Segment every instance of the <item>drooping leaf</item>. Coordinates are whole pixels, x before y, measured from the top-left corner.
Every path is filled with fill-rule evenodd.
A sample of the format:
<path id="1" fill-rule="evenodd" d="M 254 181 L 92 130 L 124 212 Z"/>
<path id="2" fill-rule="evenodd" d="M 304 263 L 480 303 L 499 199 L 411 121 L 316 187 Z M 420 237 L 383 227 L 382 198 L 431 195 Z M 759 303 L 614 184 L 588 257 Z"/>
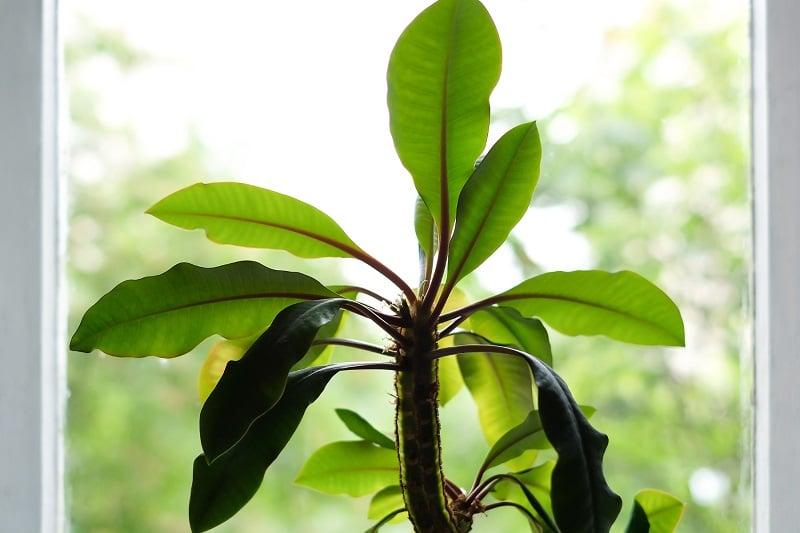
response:
<path id="1" fill-rule="evenodd" d="M 535 121 L 514 127 L 500 138 L 473 172 L 466 184 L 458 201 L 455 230 L 452 238 L 448 268 L 448 283 L 453 285 L 488 259 L 507 239 L 511 231 L 528 209 L 535 188 L 538 181 L 541 156 L 541 145 Z"/>
<path id="2" fill-rule="evenodd" d="M 459 194 L 486 142 L 489 122 L 489 95 L 499 79 L 501 56 L 500 43 L 495 26 L 484 6 L 476 0 L 439 0 L 424 11 L 404 30 L 391 54 L 387 77 L 391 132 L 398 155 L 412 176 L 417 189 L 440 229 L 444 210 L 449 211 L 449 225 L 442 232 L 450 230 Z"/>
<path id="3" fill-rule="evenodd" d="M 628 271 L 613 273 L 601 271 L 576 271 L 572 272 L 551 272 L 534 277 L 493 298 L 494 302 L 517 309 L 525 316 L 536 316 L 563 333 L 570 335 L 594 335 L 601 334 L 623 342 L 650 345 L 682 346 L 684 342 L 684 331 L 682 319 L 678 308 L 663 291 L 639 275 Z"/>
<path id="4" fill-rule="evenodd" d="M 349 430 L 359 437 L 374 444 L 391 450 L 395 450 L 395 443 L 391 438 L 375 428 L 365 419 L 357 413 L 350 409 L 336 409 L 336 414 Z"/>
<path id="5" fill-rule="evenodd" d="M 458 356 L 458 364 L 465 383 L 476 404 L 481 428 L 489 445 L 494 445 L 504 434 L 524 421 L 530 412 L 534 410 L 533 395 L 533 383 L 528 366 L 521 358 L 487 352 Z M 531 465 L 536 453 L 527 453 L 521 458 L 512 458 L 511 469 L 522 469 Z M 456 336 L 456 344 L 478 340 L 470 335 L 460 334 Z"/>
<path id="6" fill-rule="evenodd" d="M 578 533 L 607 533 L 621 510 L 621 498 L 610 489 L 605 479 L 602 466 L 603 455 L 608 444 L 608 437 L 591 426 L 572 396 L 566 383 L 548 366 L 531 356 L 527 360 L 534 374 L 538 393 L 539 416 L 547 438 L 558 454 L 558 459 L 551 478 L 551 495 L 554 517 L 561 530 Z"/>
<path id="7" fill-rule="evenodd" d="M 258 489 L 267 470 L 287 444 L 301 421 L 307 407 L 317 399 L 333 376 L 338 372 L 358 368 L 356 364 L 339 364 L 303 369 L 290 374 L 282 397 L 274 407 L 256 420 L 242 439 L 231 449 L 211 463 L 202 454 L 195 459 L 189 509 L 190 524 L 193 532 L 206 531 L 224 522 L 237 513 L 252 497 Z"/>
<path id="8" fill-rule="evenodd" d="M 312 365 L 321 365 L 329 363 L 333 347 L 330 345 L 317 344 L 311 346 L 303 357 L 292 366 L 291 371 L 302 369 Z M 315 339 L 334 337 L 341 328 L 346 316 L 341 310 L 334 317 L 331 321 L 321 327 L 316 334 Z"/>
<path id="9" fill-rule="evenodd" d="M 404 507 L 399 507 L 388 512 L 383 516 L 380 519 L 376 524 L 366 530 L 365 533 L 378 533 L 383 525 L 391 523 L 401 522 L 403 520 L 402 515 L 408 511 Z M 404 503 L 401 496 L 401 502 Z"/>
<path id="10" fill-rule="evenodd" d="M 317 450 L 306 462 L 295 482 L 329 494 L 348 494 L 352 496 L 362 496 L 376 491 L 399 480 L 399 469 L 396 451 L 379 446 L 367 441 L 341 441 L 329 444 Z"/>
<path id="11" fill-rule="evenodd" d="M 491 341 L 492 343 L 516 347 L 525 352 L 535 356 L 549 365 L 552 364 L 552 355 L 548 332 L 539 320 L 522 317 L 517 310 L 509 307 L 487 307 L 471 315 L 466 323 L 469 330 Z"/>
<path id="12" fill-rule="evenodd" d="M 207 184 L 198 183 L 171 194 L 150 208 L 147 212 L 166 222 L 185 229 L 204 229 L 209 239 L 216 242 L 248 247 L 284 250 L 301 257 L 354 257 L 363 254 L 362 250 L 352 241 L 332 218 L 316 208 L 292 197 L 269 190 L 246 184 L 229 182 Z"/>
<path id="13" fill-rule="evenodd" d="M 405 504 L 402 493 L 402 488 L 398 485 L 391 485 L 380 490 L 372 497 L 368 512 L 368 518 L 374 520 L 379 520 L 399 509 L 405 509 Z"/>
<path id="14" fill-rule="evenodd" d="M 626 533 L 674 533 L 682 517 L 685 507 L 684 503 L 668 493 L 653 489 L 641 490 L 635 497 L 633 513 L 626 529 Z"/>
<path id="15" fill-rule="evenodd" d="M 298 301 L 333 297 L 337 296 L 311 277 L 298 273 L 273 270 L 251 261 L 243 261 L 212 268 L 200 267 L 182 262 L 162 274 L 123 282 L 106 294 L 86 312 L 70 343 L 70 349 L 87 352 L 97 348 L 111 355 L 133 357 L 147 356 L 172 357 L 188 352 L 204 339 L 215 334 L 228 338 L 240 338 L 255 334 L 268 325 L 282 308 Z"/>
<path id="16" fill-rule="evenodd" d="M 206 460 L 212 462 L 238 442 L 257 418 L 267 412 L 281 398 L 291 367 L 304 356 L 320 328 L 332 320 L 346 300 L 339 298 L 301 302 L 292 305 L 280 312 L 267 330 L 257 339 L 240 360 L 228 362 L 222 377 L 204 404 L 200 414 L 200 438 Z"/>

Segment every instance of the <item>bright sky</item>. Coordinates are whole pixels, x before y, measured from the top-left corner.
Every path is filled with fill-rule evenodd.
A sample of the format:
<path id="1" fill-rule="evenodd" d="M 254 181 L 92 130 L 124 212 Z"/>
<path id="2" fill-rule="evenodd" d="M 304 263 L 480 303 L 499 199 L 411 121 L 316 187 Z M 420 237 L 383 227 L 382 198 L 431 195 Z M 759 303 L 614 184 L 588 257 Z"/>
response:
<path id="1" fill-rule="evenodd" d="M 188 127 L 196 127 L 221 169 L 230 170 L 238 179 L 295 196 L 332 215 L 357 243 L 400 272 L 409 282 L 417 279 L 416 248 L 412 225 L 414 193 L 410 178 L 397 160 L 388 130 L 385 73 L 390 51 L 402 30 L 430 0 L 383 2 L 367 0 L 268 2 L 233 0 L 222 2 L 176 0 L 142 0 L 135 2 L 104 0 L 71 0 L 71 8 L 101 26 L 119 29 L 136 46 L 162 59 L 133 78 L 122 78 L 112 65 L 99 61 L 87 75 L 105 88 L 100 117 L 114 124 L 132 124 L 146 152 L 154 157 L 174 153 L 188 141 Z M 498 27 L 504 49 L 503 75 L 491 101 L 494 108 L 524 108 L 531 118 L 544 117 L 559 106 L 592 72 L 606 27 L 635 20 L 646 0 L 620 0 L 600 3 L 593 0 L 485 0 Z M 538 221 L 548 216 L 550 242 L 533 242 L 538 247 L 560 243 L 553 267 L 581 268 L 587 260 L 586 244 L 569 232 L 570 214 L 551 210 L 538 213 Z M 387 220 L 396 230 L 390 241 L 373 230 Z M 542 239 L 544 232 L 530 232 L 525 239 Z M 490 144 L 501 132 L 490 133 Z M 554 234 L 553 227 L 563 227 L 563 232 Z"/>

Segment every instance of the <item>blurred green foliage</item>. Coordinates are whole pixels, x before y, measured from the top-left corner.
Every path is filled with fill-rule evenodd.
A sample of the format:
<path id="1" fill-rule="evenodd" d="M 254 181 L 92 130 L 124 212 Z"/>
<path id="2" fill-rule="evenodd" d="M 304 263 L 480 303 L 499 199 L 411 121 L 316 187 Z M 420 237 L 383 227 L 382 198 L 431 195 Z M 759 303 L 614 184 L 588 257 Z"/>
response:
<path id="1" fill-rule="evenodd" d="M 748 346 L 749 188 L 748 115 L 749 65 L 745 2 L 735 2 L 734 16 L 719 17 L 713 2 L 700 4 L 654 0 L 636 25 L 614 29 L 605 36 L 601 71 L 550 117 L 539 117 L 544 147 L 542 176 L 530 216 L 557 207 L 575 221 L 572 231 L 590 244 L 592 266 L 609 270 L 632 269 L 658 283 L 675 299 L 686 318 L 688 337 L 685 351 L 623 346 L 601 339 L 554 339 L 554 363 L 580 401 L 598 408 L 592 422 L 611 437 L 606 463 L 609 482 L 625 499 L 624 517 L 629 513 L 635 492 L 647 486 L 667 490 L 689 503 L 681 531 L 714 532 L 748 531 L 750 520 L 749 408 L 751 380 Z M 86 307 L 120 281 L 162 272 L 179 260 L 209 266 L 248 256 L 278 268 L 293 269 L 294 258 L 278 253 L 245 251 L 211 245 L 198 233 L 177 232 L 142 213 L 159 198 L 190 183 L 236 178 L 216 169 L 206 147 L 190 133 L 182 150 L 163 159 L 144 156 L 129 125 L 109 124 L 101 111 L 103 96 L 87 73 L 101 63 L 125 79 L 158 60 L 128 45 L 118 33 L 85 22 L 67 45 L 67 78 L 70 82 L 71 168 L 69 255 L 70 333 Z M 194 353 L 175 360 L 121 360 L 98 355 L 70 355 L 67 455 L 70 517 L 73 532 L 185 532 L 192 460 L 198 452 L 196 377 L 208 343 Z M 324 400 L 312 406 L 292 443 L 272 468 L 256 500 L 219 531 L 348 531 L 367 528 L 368 499 L 333 498 L 291 484 L 311 451 L 330 441 L 351 438 L 334 413 L 335 406 L 356 409 L 382 430 L 391 430 L 392 386 L 385 376 L 359 373 L 332 382 Z M 472 404 L 462 392 L 442 411 L 445 468 L 455 481 L 467 485 L 487 449 Z M 510 509 L 476 521 L 475 531 L 522 531 L 528 526 Z M 518 234 L 509 242 L 523 275 L 535 274 L 543 258 Z M 335 266 L 320 262 L 321 280 L 332 283 L 346 278 Z M 530 119 L 516 110 L 498 110 L 511 124 Z M 408 531 L 400 524 L 385 531 Z"/>

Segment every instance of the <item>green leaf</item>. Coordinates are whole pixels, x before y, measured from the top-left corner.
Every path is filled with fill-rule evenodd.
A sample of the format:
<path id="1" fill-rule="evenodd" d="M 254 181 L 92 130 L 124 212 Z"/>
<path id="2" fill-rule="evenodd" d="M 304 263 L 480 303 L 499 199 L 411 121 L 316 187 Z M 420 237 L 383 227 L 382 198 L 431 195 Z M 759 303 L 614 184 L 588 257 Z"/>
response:
<path id="1" fill-rule="evenodd" d="M 219 243 L 258 248 L 278 249 L 287 251 L 301 257 L 353 257 L 362 256 L 363 252 L 331 217 L 312 206 L 294 198 L 269 190 L 241 183 L 224 182 L 207 184 L 198 183 L 171 194 L 150 208 L 147 212 L 166 222 L 185 229 L 204 229 L 209 239 Z"/>
<path id="2" fill-rule="evenodd" d="M 193 479 L 189 507 L 190 524 L 193 532 L 208 530 L 226 521 L 240 510 L 257 491 L 267 470 L 287 444 L 301 421 L 308 406 L 318 398 L 332 377 L 340 371 L 359 368 L 353 364 L 340 364 L 304 369 L 290 374 L 282 397 L 274 407 L 256 420 L 245 435 L 236 445 L 210 464 L 202 454 L 194 462 Z"/>
<path id="3" fill-rule="evenodd" d="M 541 155 L 541 145 L 535 121 L 514 127 L 498 140 L 468 180 L 458 201 L 455 231 L 451 243 L 448 267 L 448 284 L 453 285 L 488 259 L 507 239 L 510 233 L 528 209 L 538 180 Z"/>
<path id="4" fill-rule="evenodd" d="M 226 340 L 220 341 L 214 344 L 210 350 L 199 373 L 198 382 L 198 394 L 200 401 L 204 403 L 219 381 L 229 361 L 241 359 L 254 340 L 246 338 L 247 339 Z"/>
<path id="5" fill-rule="evenodd" d="M 282 396 L 290 370 L 307 352 L 318 330 L 334 318 L 341 307 L 348 300 L 337 298 L 324 300 L 300 302 L 292 305 L 281 311 L 267 330 L 257 339 L 240 360 L 228 362 L 223 375 L 205 402 L 200 414 L 200 438 L 206 460 L 212 462 L 236 444 L 245 434 L 254 421 L 272 408 Z"/>
<path id="6" fill-rule="evenodd" d="M 330 494 L 348 494 L 352 496 L 362 496 L 376 491 L 386 486 L 397 482 L 399 478 L 398 458 L 396 452 L 366 441 L 343 441 L 332 443 L 322 447 L 311 456 L 303 467 L 295 482 Z"/>
<path id="7" fill-rule="evenodd" d="M 336 414 L 349 430 L 359 437 L 367 441 L 377 445 L 391 450 L 395 449 L 395 441 L 372 426 L 369 422 L 354 411 L 340 408 L 336 410 Z"/>
<path id="8" fill-rule="evenodd" d="M 368 518 L 374 520 L 379 520 L 399 509 L 405 509 L 405 504 L 402 493 L 402 488 L 398 485 L 393 485 L 384 488 L 377 492 L 371 500 L 368 512 Z"/>
<path id="9" fill-rule="evenodd" d="M 415 203 L 415 216 L 414 220 L 415 228 L 415 232 L 418 240 L 420 255 L 420 272 L 426 276 L 429 275 L 433 267 L 434 255 L 438 245 L 438 238 L 434 221 L 430 211 L 422 199 L 418 196 Z"/>
<path id="10" fill-rule="evenodd" d="M 550 448 L 551 446 L 544 433 L 538 412 L 533 409 L 521 424 L 510 429 L 497 440 L 488 453 L 481 470 L 485 470 L 511 460 L 530 450 L 541 450 Z"/>
<path id="11" fill-rule="evenodd" d="M 242 338 L 258 333 L 286 306 L 301 300 L 327 298 L 337 296 L 311 277 L 298 273 L 273 270 L 251 261 L 243 261 L 212 268 L 205 268 L 183 263 L 174 266 L 163 274 L 122 282 L 92 306 L 84 316 L 70 343 L 70 349 L 86 352 L 98 349 L 115 356 L 137 357 L 144 356 L 173 357 L 188 352 L 204 339 L 214 334 L 229 338 Z"/>
<path id="12" fill-rule="evenodd" d="M 472 314 L 466 322 L 470 331 L 474 332 L 496 344 L 513 346 L 527 353 L 535 356 L 547 364 L 552 365 L 552 355 L 548 332 L 539 320 L 522 317 L 517 310 L 509 307 L 489 307 Z"/>
<path id="13" fill-rule="evenodd" d="M 558 459 L 551 478 L 551 495 L 553 511 L 556 522 L 561 530 L 578 533 L 607 533 L 621 510 L 621 498 L 610 489 L 605 480 L 602 468 L 602 459 L 608 443 L 608 437 L 591 426 L 572 396 L 567 385 L 550 367 L 528 355 L 527 360 L 534 374 L 538 393 L 539 416 L 547 438 L 558 454 Z"/>
<path id="14" fill-rule="evenodd" d="M 438 399 L 440 405 L 444 406 L 458 394 L 464 386 L 464 382 L 456 358 L 443 358 L 438 361 L 439 392 Z M 444 345 L 446 340 L 452 337 L 448 337 L 440 342 L 440 346 Z"/>
<path id="15" fill-rule="evenodd" d="M 425 10 L 404 30 L 391 54 L 387 76 L 390 127 L 396 149 L 401 161 L 411 174 L 418 192 L 430 210 L 437 226 L 441 228 L 445 209 L 449 219 L 448 227 L 440 232 L 450 231 L 458 196 L 486 142 L 489 122 L 489 95 L 499 79 L 501 58 L 500 42 L 495 26 L 483 5 L 476 0 L 440 0 Z"/>
<path id="16" fill-rule="evenodd" d="M 620 341 L 648 345 L 684 346 L 684 328 L 679 309 L 663 291 L 637 274 L 627 271 L 612 273 L 601 271 L 576 271 L 572 272 L 551 272 L 532 278 L 490 300 L 515 308 L 525 316 L 537 316 L 556 329 L 568 335 L 593 335 L 602 334 Z"/>
<path id="17" fill-rule="evenodd" d="M 527 364 L 521 359 L 504 355 L 486 352 L 487 353 L 472 353 L 458 356 L 458 363 L 463 379 L 477 406 L 480 424 L 487 442 L 492 446 L 508 431 L 522 423 L 534 408 L 532 391 L 533 383 Z M 536 455 L 529 452 L 525 457 L 514 461 L 510 468 L 519 469 L 529 467 Z M 470 335 L 460 334 L 455 336 L 458 345 L 464 340 L 470 341 L 479 340 Z"/>
<path id="18" fill-rule="evenodd" d="M 684 512 L 685 504 L 673 496 L 665 492 L 653 489 L 647 489 L 639 492 L 635 497 L 633 512 L 625 533 L 671 533 L 676 530 Z"/>

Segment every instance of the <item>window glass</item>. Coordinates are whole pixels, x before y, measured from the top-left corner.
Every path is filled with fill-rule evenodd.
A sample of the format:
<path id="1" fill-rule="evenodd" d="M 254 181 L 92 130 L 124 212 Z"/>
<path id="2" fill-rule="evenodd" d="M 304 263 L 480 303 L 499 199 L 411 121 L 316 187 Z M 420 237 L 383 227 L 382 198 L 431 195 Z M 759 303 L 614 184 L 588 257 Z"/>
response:
<path id="1" fill-rule="evenodd" d="M 500 254 L 471 278 L 469 290 L 504 289 L 507 281 L 547 270 L 631 269 L 654 281 L 676 300 L 686 319 L 687 348 L 670 350 L 621 345 L 602 339 L 554 337 L 555 368 L 567 379 L 578 401 L 599 409 L 592 421 L 612 439 L 606 461 L 609 484 L 624 497 L 627 513 L 634 493 L 645 486 L 665 489 L 688 503 L 683 527 L 688 531 L 746 531 L 750 529 L 749 443 L 751 374 L 747 302 L 750 247 L 748 103 L 749 77 L 747 1 L 627 0 L 605 5 L 585 0 L 559 2 L 486 0 L 504 43 L 504 72 L 493 98 L 493 136 L 522 120 L 538 119 L 544 143 L 542 174 L 531 210 Z M 416 253 L 412 228 L 413 192 L 392 148 L 385 103 L 385 69 L 395 38 L 428 1 L 382 3 L 365 1 L 256 3 L 234 0 L 224 3 L 74 0 L 63 3 L 71 129 L 69 253 L 71 332 L 85 309 L 119 281 L 159 273 L 182 260 L 209 267 L 246 256 L 286 270 L 302 268 L 292 256 L 214 246 L 198 232 L 181 232 L 142 213 L 169 192 L 199 181 L 241 180 L 296 196 L 328 212 L 362 246 L 415 281 Z M 208 343 L 176 360 L 121 360 L 98 355 L 70 354 L 67 453 L 70 517 L 74 531 L 176 531 L 185 529 L 192 460 L 198 454 L 196 377 Z M 371 377 L 363 382 L 333 383 L 267 477 L 256 499 L 220 531 L 336 531 L 368 526 L 365 501 L 321 495 L 291 484 L 305 459 L 316 447 L 349 434 L 332 415 L 334 407 L 356 408 L 383 429 L 392 428 L 391 382 Z M 464 394 L 443 412 L 446 469 L 486 447 Z M 372 277 L 352 264 L 316 261 L 313 268 L 326 283 Z M 458 435 L 465 448 L 448 448 L 447 428 L 466 426 Z M 497 530 L 494 518 L 476 522 L 476 530 Z M 510 517 L 506 530 L 524 526 Z M 389 227 L 390 239 L 374 230 Z"/>

